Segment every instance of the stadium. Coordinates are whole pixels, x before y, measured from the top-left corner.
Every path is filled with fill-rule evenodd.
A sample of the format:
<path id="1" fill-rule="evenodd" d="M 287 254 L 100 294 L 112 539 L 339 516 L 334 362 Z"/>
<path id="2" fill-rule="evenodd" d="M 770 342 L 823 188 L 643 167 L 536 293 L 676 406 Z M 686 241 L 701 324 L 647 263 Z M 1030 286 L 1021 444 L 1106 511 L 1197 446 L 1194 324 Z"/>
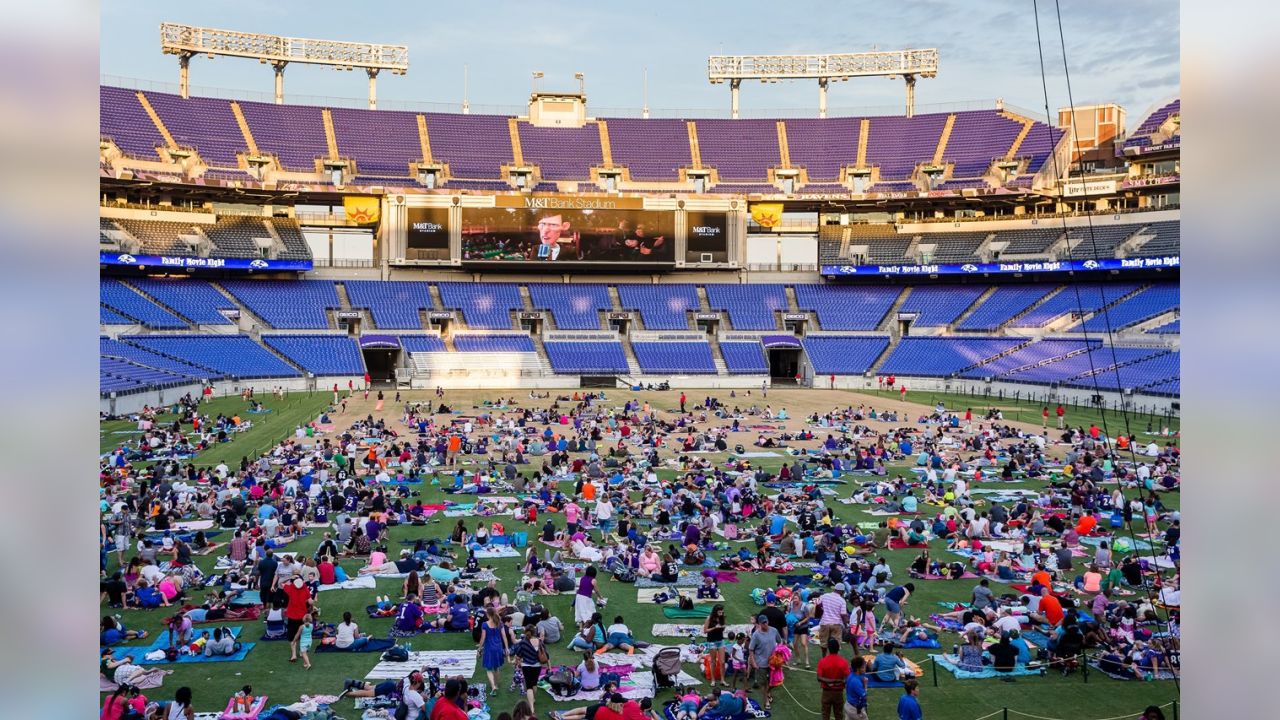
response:
<path id="1" fill-rule="evenodd" d="M 522 700 L 552 717 L 684 716 L 802 718 L 832 711 L 886 717 L 915 701 L 927 718 L 1177 716 L 1180 100 L 1170 97 L 1131 117 L 1115 102 L 1032 111 L 1000 100 L 917 106 L 915 93 L 945 76 L 938 50 L 708 57 L 707 80 L 730 87 L 727 114 L 592 110 L 581 73 L 571 89 L 535 89 L 512 113 L 377 101 L 378 77 L 408 73 L 411 47 L 291 38 L 165 22 L 160 49 L 180 66 L 179 85 L 104 79 L 100 87 L 100 364 L 104 707 L 164 717 L 289 718 L 500 717 Z M 295 102 L 284 91 L 285 66 L 304 62 L 367 71 L 368 99 Z M 275 69 L 275 94 L 192 92 L 187 73 L 207 55 L 254 59 Z M 906 103 L 890 112 L 828 112 L 827 83 L 886 76 L 904 83 Z M 743 82 L 814 81 L 819 107 L 760 117 L 738 99 Z M 779 615 L 779 647 L 720 689 L 738 631 L 749 656 Z M 845 661 L 838 691 L 820 675 L 828 637 Z M 1027 657 L 1004 666 L 1010 616 Z M 814 612 L 849 601 L 833 631 Z M 844 676 L 870 676 L 860 709 Z M 344 611 L 378 652 L 357 650 Z M 670 554 L 652 570 L 644 546 Z M 564 625 L 548 639 L 540 619 Z"/>

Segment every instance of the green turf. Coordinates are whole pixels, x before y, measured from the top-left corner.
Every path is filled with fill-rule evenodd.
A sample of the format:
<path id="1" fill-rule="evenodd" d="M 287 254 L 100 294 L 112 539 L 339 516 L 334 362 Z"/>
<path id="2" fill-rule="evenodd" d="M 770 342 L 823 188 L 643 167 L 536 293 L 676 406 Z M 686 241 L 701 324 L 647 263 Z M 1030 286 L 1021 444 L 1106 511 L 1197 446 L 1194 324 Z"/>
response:
<path id="1" fill-rule="evenodd" d="M 993 680 L 957 680 L 939 671 L 936 688 L 927 664 L 920 701 L 929 720 L 972 720 L 1006 708 L 1045 717 L 1078 719 L 1136 717 L 1146 705 L 1172 702 L 1178 696 L 1173 682 L 1119 682 L 1091 672 L 1087 684 L 1079 671 L 1066 679 L 1056 675 L 1018 678 L 1016 684 Z M 288 662 L 288 645 L 280 642 L 258 643 L 243 663 L 175 665 L 163 688 L 146 694 L 167 699 L 181 684 L 193 687 L 197 711 L 218 710 L 241 685 L 252 683 L 255 693 L 271 695 L 271 701 L 294 702 L 301 693 L 338 693 L 345 677 L 361 678 L 377 661 L 376 654 L 314 654 L 312 671 Z M 338 622 L 344 609 L 352 612 L 363 631 L 386 637 L 391 619 L 368 620 L 363 609 L 378 594 L 399 595 L 400 581 L 379 579 L 377 590 L 346 590 L 321 593 L 318 599 L 324 621 Z M 602 575 L 602 591 L 610 603 L 602 610 L 607 620 L 620 613 L 641 639 L 672 643 L 679 640 L 651 638 L 651 625 L 666 621 L 658 606 L 637 606 L 634 585 L 612 582 Z M 810 718 L 818 713 L 815 677 L 798 667 L 789 671 L 784 691 L 776 694 L 774 718 Z M 936 601 L 968 598 L 971 581 L 921 581 L 906 611 L 921 617 L 934 611 Z M 730 623 L 745 622 L 758 610 L 749 597 L 751 588 L 773 584 L 774 575 L 741 573 L 742 583 L 722 585 Z M 457 519 L 440 517 L 440 522 L 421 527 L 392 527 L 388 549 L 394 554 L 401 546 L 398 540 L 445 536 Z M 469 634 L 431 634 L 412 639 L 413 649 L 458 649 L 475 647 Z M 127 626 L 159 633 L 165 609 L 150 611 L 122 611 Z M 871 689 L 872 718 L 893 717 L 899 689 Z M 515 559 L 486 561 L 501 577 L 500 589 L 513 594 L 520 561 Z M 494 713 L 509 711 L 518 698 L 506 691 L 512 671 L 508 665 L 500 673 L 501 693 L 491 703 Z M 540 599 L 560 619 L 572 618 L 571 596 L 548 596 Z M 888 551 L 889 562 L 901 582 L 915 550 Z M 854 506 L 830 503 L 839 519 L 852 522 L 873 519 Z M 315 533 L 281 551 L 310 554 L 322 539 Z M 552 663 L 576 664 L 577 656 L 565 649 L 569 636 L 551 651 Z M 575 703 L 557 705 L 540 689 L 537 708 L 541 716 L 550 707 L 569 708 Z M 254 641 L 261 635 L 261 621 L 244 622 L 246 640 Z M 424 484 L 422 493 L 425 503 L 448 497 L 437 489 Z M 335 708 L 346 718 L 359 717 L 349 700 Z M 269 444 L 293 429 L 294 421 L 280 422 L 281 436 L 254 442 Z M 928 650 L 908 650 L 907 656 L 923 664 Z M 198 558 L 198 565 L 208 571 L 215 560 L 212 556 Z M 341 564 L 353 575 L 362 562 L 348 560 Z M 526 528 L 504 516 L 507 531 Z M 1162 497 L 1172 507 L 1177 507 L 1177 493 Z M 763 461 L 766 468 L 777 468 L 781 459 Z M 474 682 L 484 682 L 484 670 L 478 668 Z M 940 543 L 935 543 L 935 555 L 946 557 Z M 843 496 L 851 492 L 847 486 L 836 490 Z M 815 665 L 819 655 L 815 646 L 811 651 Z M 686 670 L 699 677 L 698 670 L 688 665 Z M 670 698 L 669 693 L 659 693 L 660 702 Z M 235 460 L 248 449 L 232 452 Z M 129 645 L 150 645 L 150 639 Z M 956 636 L 944 636 L 944 646 Z M 891 466 L 891 473 L 906 466 Z M 1037 487 L 1034 482 L 1016 487 Z"/>
<path id="2" fill-rule="evenodd" d="M 328 405 L 332 397 L 331 393 L 319 392 L 310 393 L 294 392 L 279 400 L 266 393 L 256 399 L 271 412 L 261 414 L 247 413 L 248 403 L 238 395 L 216 398 L 201 405 L 201 413 L 215 419 L 220 414 L 232 415 L 237 413 L 244 419 L 252 422 L 253 426 L 243 432 L 231 434 L 228 442 L 215 444 L 197 455 L 192 462 L 198 467 L 213 467 L 222 462 L 238 467 L 240 457 L 254 458 L 284 438 L 292 435 L 297 426 L 314 420 Z M 116 431 L 136 429 L 136 424 L 122 419 L 100 423 L 101 453 L 109 453 L 123 441 L 136 438 L 135 434 L 115 434 Z M 173 422 L 178 416 L 168 413 L 157 416 L 157 424 L 162 425 Z"/>
<path id="3" fill-rule="evenodd" d="M 998 395 L 971 395 L 911 389 L 910 378 L 906 378 L 908 388 L 907 401 L 933 406 L 941 399 L 948 410 L 962 412 L 967 408 L 972 408 L 976 417 L 980 417 L 990 408 L 997 408 L 1003 411 L 1006 420 L 1037 424 L 1042 422 L 1043 397 L 1044 387 L 1027 390 L 1040 395 L 1041 400 L 1027 399 L 1025 392 L 1019 399 L 1007 394 L 1002 398 Z M 1109 407 L 1104 412 L 1096 408 L 1076 405 L 1064 405 L 1066 422 L 1075 427 L 1087 427 L 1093 422 L 1102 427 L 1104 418 L 1112 433 L 1122 432 L 1124 428 L 1125 414 Z M 1180 429 L 1180 418 L 1176 415 L 1128 410 L 1129 428 L 1141 437 L 1149 425 L 1154 432 L 1166 427 L 1174 431 Z M 899 391 L 881 390 L 854 390 L 857 394 L 897 400 L 901 397 Z M 1049 403 L 1051 428 L 1056 426 L 1055 404 Z M 1140 409 L 1143 405 L 1143 399 L 1139 398 L 1134 402 Z"/>

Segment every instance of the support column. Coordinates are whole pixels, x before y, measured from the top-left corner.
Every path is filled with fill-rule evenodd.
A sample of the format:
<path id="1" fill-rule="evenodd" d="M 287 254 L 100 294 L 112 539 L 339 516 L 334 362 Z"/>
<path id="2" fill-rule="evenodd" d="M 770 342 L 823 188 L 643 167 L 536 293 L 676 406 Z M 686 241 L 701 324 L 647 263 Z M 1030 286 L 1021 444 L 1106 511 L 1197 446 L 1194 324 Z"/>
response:
<path id="1" fill-rule="evenodd" d="M 366 68 L 366 72 L 369 80 L 368 91 L 368 105 L 370 110 L 376 110 L 376 82 L 379 69 L 373 68 Z"/>
<path id="2" fill-rule="evenodd" d="M 819 88 L 819 118 L 826 118 L 827 114 L 827 95 L 829 80 L 828 78 L 821 78 L 818 80 Z"/>
<path id="3" fill-rule="evenodd" d="M 274 71 L 275 79 L 275 90 L 274 95 L 276 104 L 283 104 L 283 89 L 284 85 L 283 81 L 284 69 L 288 63 L 284 61 L 271 62 Z"/>
<path id="4" fill-rule="evenodd" d="M 916 77 L 907 73 L 904 77 L 906 92 L 906 117 L 909 118 L 913 117 L 914 113 L 915 89 Z"/>
<path id="5" fill-rule="evenodd" d="M 741 80 L 739 79 L 730 79 L 731 99 L 731 119 L 739 119 L 739 92 Z"/>
<path id="6" fill-rule="evenodd" d="M 189 98 L 189 62 L 192 56 L 190 53 L 182 53 L 178 55 L 179 63 L 179 84 L 180 96 L 185 99 Z"/>

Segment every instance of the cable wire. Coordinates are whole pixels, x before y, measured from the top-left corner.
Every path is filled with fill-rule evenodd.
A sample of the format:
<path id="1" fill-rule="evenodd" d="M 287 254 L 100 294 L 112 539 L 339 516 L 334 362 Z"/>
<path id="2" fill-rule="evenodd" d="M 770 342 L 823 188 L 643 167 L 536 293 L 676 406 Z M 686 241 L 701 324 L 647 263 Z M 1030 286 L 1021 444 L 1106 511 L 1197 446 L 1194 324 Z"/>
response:
<path id="1" fill-rule="evenodd" d="M 1073 136 L 1076 127 L 1074 103 L 1059 0 L 1054 0 L 1058 28 Z M 1117 388 L 1122 388 L 1114 341 L 1114 331 L 1111 324 L 1104 284 L 1099 286 L 1102 303 L 1099 312 L 1102 316 L 1110 349 L 1112 369 L 1115 375 Z M 1046 116 L 1051 118 L 1038 6 L 1039 0 L 1033 0 L 1033 8 L 1044 105 Z M 1087 324 L 1082 321 L 1081 325 L 1095 397 L 1102 395 L 1098 379 L 1099 371 L 1094 363 L 1093 352 L 1089 348 L 1089 333 Z M 1050 155 L 1054 177 L 1070 177 L 1069 165 L 1066 173 L 1059 172 L 1057 144 L 1053 137 L 1053 126 L 1046 124 L 1054 150 Z M 1091 214 L 1085 213 L 1091 252 L 1095 261 L 1099 257 Z M 1135 555 L 1140 553 L 1131 517 L 1124 522 Z M 1112 438 L 1107 420 L 1106 408 L 1104 403 L 1099 406 L 1101 423 L 1109 446 Z M 1122 397 L 1120 409 L 1126 435 L 1133 437 L 1128 413 Z M 1079 314 L 1084 316 L 1083 301 L 1079 285 L 1072 283 Z M 1122 514 L 1130 502 L 1117 475 L 1115 481 L 1126 507 L 1121 509 Z M 1154 544 L 1148 543 L 1153 568 L 1158 577 L 1161 570 L 1157 567 Z M 1152 589 L 1143 587 L 1153 608 L 1158 607 L 1156 596 Z M 1136 469 L 1137 458 L 1131 441 L 1128 448 L 1132 463 Z M 1069 259 L 1073 252 L 1069 239 L 1065 246 Z M 1066 217 L 1062 216 L 1063 235 L 1068 233 Z M 1180 691 L 1180 680 L 1175 675 L 1174 682 Z M 1112 447 L 1107 448 L 1113 458 L 1117 456 Z M 1180 574 L 1179 562 L 1174 561 L 1175 570 Z M 1079 173 L 1082 182 L 1084 178 L 1082 168 Z"/>

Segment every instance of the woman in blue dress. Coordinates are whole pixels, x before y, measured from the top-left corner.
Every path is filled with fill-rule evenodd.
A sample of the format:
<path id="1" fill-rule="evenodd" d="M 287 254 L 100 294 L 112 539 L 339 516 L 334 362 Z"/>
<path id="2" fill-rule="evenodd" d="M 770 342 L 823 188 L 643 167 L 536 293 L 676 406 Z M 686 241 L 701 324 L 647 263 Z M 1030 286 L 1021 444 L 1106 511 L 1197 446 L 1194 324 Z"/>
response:
<path id="1" fill-rule="evenodd" d="M 502 623 L 496 611 L 491 608 L 486 611 L 486 622 L 481 626 L 480 647 L 482 665 L 486 671 L 488 677 L 491 694 L 496 694 L 499 686 L 497 679 L 497 671 L 505 664 L 507 656 L 511 653 L 506 634 L 503 630 Z"/>

